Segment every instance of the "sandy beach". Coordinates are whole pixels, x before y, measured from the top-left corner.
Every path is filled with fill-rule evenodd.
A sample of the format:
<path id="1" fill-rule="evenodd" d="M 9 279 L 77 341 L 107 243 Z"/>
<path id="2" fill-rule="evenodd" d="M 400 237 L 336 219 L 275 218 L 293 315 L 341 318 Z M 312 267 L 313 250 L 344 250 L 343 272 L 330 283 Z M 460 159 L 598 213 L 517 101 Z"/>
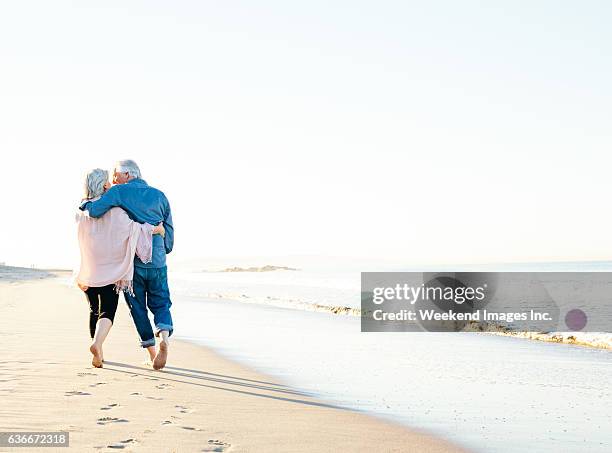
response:
<path id="1" fill-rule="evenodd" d="M 115 323 L 104 349 L 106 363 L 102 370 L 91 367 L 87 325 L 88 305 L 78 289 L 68 287 L 55 274 L 5 268 L 0 277 L 0 390 L 3 403 L 0 408 L 0 431 L 69 431 L 71 451 L 85 451 L 205 452 L 283 452 L 356 451 L 449 452 L 464 451 L 442 440 L 360 413 L 329 404 L 219 356 L 207 348 L 179 341 L 172 341 L 170 360 L 165 370 L 157 373 L 143 364 L 143 354 L 126 307 L 121 302 Z"/>

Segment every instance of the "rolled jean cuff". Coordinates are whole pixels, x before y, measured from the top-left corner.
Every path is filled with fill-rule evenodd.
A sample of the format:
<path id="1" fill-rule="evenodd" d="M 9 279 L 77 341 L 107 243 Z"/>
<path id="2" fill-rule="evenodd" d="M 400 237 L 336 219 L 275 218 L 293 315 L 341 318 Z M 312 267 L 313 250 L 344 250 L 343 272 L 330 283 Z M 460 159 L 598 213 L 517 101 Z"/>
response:
<path id="1" fill-rule="evenodd" d="M 141 341 L 141 347 L 143 348 L 147 348 L 153 346 L 155 346 L 156 342 L 155 343 L 155 338 L 153 338 L 149 340 Z"/>
<path id="2" fill-rule="evenodd" d="M 159 336 L 160 332 L 164 330 L 168 331 L 169 332 L 169 336 L 171 336 L 173 332 L 173 326 L 169 324 L 168 324 L 158 323 L 160 324 L 156 324 L 156 336 Z"/>

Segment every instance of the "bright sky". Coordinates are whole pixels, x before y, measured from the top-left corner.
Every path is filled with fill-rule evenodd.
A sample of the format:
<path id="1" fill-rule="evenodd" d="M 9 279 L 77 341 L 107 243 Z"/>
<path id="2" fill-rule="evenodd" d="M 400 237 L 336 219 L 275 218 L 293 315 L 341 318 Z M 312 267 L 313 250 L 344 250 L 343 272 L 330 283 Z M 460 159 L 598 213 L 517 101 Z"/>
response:
<path id="1" fill-rule="evenodd" d="M 75 241 L 72 214 L 81 195 L 84 173 L 92 167 L 111 168 L 117 158 L 137 159 L 146 180 L 165 192 L 171 201 L 177 234 L 174 261 L 221 256 L 319 255 L 395 261 L 409 264 L 604 259 L 612 258 L 611 172 L 612 118 L 612 8 L 607 1 L 307 1 L 127 1 L 98 2 L 26 1 L 3 2 L 0 7 L 0 146 L 2 213 L 0 260 L 11 264 L 66 265 Z"/>

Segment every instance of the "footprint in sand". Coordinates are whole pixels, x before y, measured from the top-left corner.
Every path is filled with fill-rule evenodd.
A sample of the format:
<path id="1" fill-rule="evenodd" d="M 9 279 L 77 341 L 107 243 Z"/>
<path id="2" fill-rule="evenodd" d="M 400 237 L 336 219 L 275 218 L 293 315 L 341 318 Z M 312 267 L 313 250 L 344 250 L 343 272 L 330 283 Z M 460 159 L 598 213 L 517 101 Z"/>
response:
<path id="1" fill-rule="evenodd" d="M 190 413 L 194 412 L 193 410 L 187 407 L 179 405 L 176 405 L 175 408 L 181 413 L 187 414 L 185 413 Z"/>
<path id="2" fill-rule="evenodd" d="M 155 386 L 157 387 L 155 388 L 160 389 L 164 389 L 172 387 L 170 384 L 163 383 Z"/>
<path id="3" fill-rule="evenodd" d="M 68 391 L 70 392 L 65 392 L 65 396 L 82 396 L 91 395 L 90 393 L 79 391 Z"/>
<path id="4" fill-rule="evenodd" d="M 129 395 L 132 395 L 139 396 L 143 394 L 138 392 L 134 392 Z"/>
<path id="5" fill-rule="evenodd" d="M 187 426 L 181 426 L 179 427 L 185 430 L 194 431 L 203 431 L 199 428 L 198 428 Z"/>
<path id="6" fill-rule="evenodd" d="M 170 417 L 175 420 L 165 420 L 161 422 L 162 427 L 163 426 L 168 426 L 172 425 L 173 426 L 177 426 L 175 421 L 178 417 L 174 416 Z M 190 431 L 202 431 L 202 429 L 194 427 L 188 426 L 178 426 L 182 429 Z"/>
<path id="7" fill-rule="evenodd" d="M 207 446 L 200 451 L 205 452 L 224 452 L 228 451 L 231 447 L 231 444 L 215 439 L 210 439 Z"/>
<path id="8" fill-rule="evenodd" d="M 89 385 L 89 387 L 96 387 L 101 385 L 105 385 L 108 383 L 106 382 L 99 382 Z"/>
<path id="9" fill-rule="evenodd" d="M 149 399 L 159 401 L 163 400 L 165 398 L 158 397 L 148 396 L 145 398 Z"/>
<path id="10" fill-rule="evenodd" d="M 97 420 L 97 424 L 101 425 L 105 425 L 113 423 L 125 423 L 129 422 L 129 420 L 117 418 L 115 417 L 102 417 Z"/>
<path id="11" fill-rule="evenodd" d="M 110 410 L 114 408 L 119 406 L 120 405 L 116 403 L 112 403 L 100 408 L 100 410 Z"/>
<path id="12" fill-rule="evenodd" d="M 139 442 L 137 441 L 139 440 L 131 438 L 129 439 L 123 440 L 117 443 L 111 444 L 107 446 L 107 448 L 116 449 L 123 449 L 127 447 L 125 446 L 131 445 L 135 445 Z"/>

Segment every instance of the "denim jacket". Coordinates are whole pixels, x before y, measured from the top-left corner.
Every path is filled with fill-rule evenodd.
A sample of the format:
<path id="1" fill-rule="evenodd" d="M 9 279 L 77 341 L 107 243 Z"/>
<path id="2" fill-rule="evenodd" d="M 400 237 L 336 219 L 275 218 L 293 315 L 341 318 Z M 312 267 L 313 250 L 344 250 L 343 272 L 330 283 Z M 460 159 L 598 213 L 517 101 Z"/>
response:
<path id="1" fill-rule="evenodd" d="M 100 217 L 113 207 L 119 207 L 125 210 L 129 217 L 134 221 L 156 225 L 162 222 L 165 229 L 165 238 L 158 235 L 153 235 L 153 245 L 152 262 L 145 264 L 136 256 L 134 265 L 138 267 L 159 268 L 166 266 L 166 255 L 172 251 L 174 240 L 174 231 L 169 203 L 163 192 L 150 186 L 142 178 L 135 178 L 124 184 L 114 185 L 96 201 L 86 201 L 78 208 L 84 211 L 89 211 L 90 216 L 96 218 Z"/>

